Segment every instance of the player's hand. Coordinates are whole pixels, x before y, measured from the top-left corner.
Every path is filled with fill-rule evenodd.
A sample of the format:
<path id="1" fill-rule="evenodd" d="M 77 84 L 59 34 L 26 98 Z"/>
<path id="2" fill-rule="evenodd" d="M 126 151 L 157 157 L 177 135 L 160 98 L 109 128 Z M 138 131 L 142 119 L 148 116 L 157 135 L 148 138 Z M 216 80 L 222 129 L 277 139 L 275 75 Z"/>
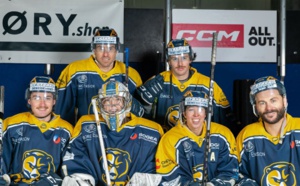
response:
<path id="1" fill-rule="evenodd" d="M 93 177 L 91 175 L 79 173 L 75 173 L 77 174 L 73 174 L 69 176 L 66 176 L 63 180 L 62 186 L 95 186 L 95 181 Z"/>
<path id="2" fill-rule="evenodd" d="M 241 179 L 237 185 L 238 186 L 259 186 L 256 182 L 255 180 L 248 178 L 245 178 Z"/>
<path id="3" fill-rule="evenodd" d="M 6 186 L 10 185 L 11 180 L 10 179 L 9 175 L 5 174 L 3 175 L 1 175 L 0 178 L 0 186 Z"/>

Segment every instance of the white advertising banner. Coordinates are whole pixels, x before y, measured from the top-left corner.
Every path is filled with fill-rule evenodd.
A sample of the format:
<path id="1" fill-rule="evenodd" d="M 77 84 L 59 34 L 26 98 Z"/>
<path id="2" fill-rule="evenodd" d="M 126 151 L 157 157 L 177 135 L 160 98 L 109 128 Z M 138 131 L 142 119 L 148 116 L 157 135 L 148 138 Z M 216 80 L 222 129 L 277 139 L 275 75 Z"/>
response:
<path id="1" fill-rule="evenodd" d="M 172 38 L 185 38 L 192 47 L 197 56 L 195 61 L 200 62 L 209 62 L 211 59 L 212 33 L 217 32 L 218 33 L 216 62 L 277 62 L 277 15 L 276 11 L 265 11 L 231 10 L 205 10 L 183 9 L 174 9 L 172 17 Z"/>
<path id="2" fill-rule="evenodd" d="M 89 57 L 91 50 L 90 44 L 95 30 L 107 26 L 115 29 L 122 44 L 124 39 L 124 1 L 116 0 L 1 0 L 0 7 L 0 63 L 69 63 L 73 61 Z"/>

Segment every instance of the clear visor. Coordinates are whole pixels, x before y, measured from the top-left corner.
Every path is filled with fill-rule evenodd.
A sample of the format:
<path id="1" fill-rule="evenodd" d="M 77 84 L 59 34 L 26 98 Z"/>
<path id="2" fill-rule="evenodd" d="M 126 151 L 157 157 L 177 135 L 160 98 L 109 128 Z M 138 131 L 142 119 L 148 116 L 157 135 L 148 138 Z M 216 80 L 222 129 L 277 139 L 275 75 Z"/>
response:
<path id="1" fill-rule="evenodd" d="M 109 96 L 111 97 L 106 97 L 101 99 L 100 101 L 101 105 L 101 110 L 108 114 L 117 114 L 124 110 L 125 104 L 125 98 L 120 96 Z"/>
<path id="2" fill-rule="evenodd" d="M 95 44 L 94 47 L 95 50 L 99 52 L 104 52 L 102 53 L 107 52 L 109 53 L 116 52 L 117 48 L 116 50 L 116 45 L 114 44 Z"/>
<path id="3" fill-rule="evenodd" d="M 54 100 L 54 97 L 53 93 L 45 92 L 32 92 L 30 96 L 30 100 L 35 101 L 43 101 L 50 102 Z"/>
<path id="4" fill-rule="evenodd" d="M 186 113 L 188 114 L 188 113 L 196 115 L 205 115 L 206 113 L 206 109 L 204 107 L 196 106 L 187 106 L 185 110 Z"/>
<path id="5" fill-rule="evenodd" d="M 189 54 L 185 53 L 181 53 L 183 54 L 174 55 L 170 56 L 169 59 L 170 62 L 179 62 L 190 61 L 190 59 Z"/>

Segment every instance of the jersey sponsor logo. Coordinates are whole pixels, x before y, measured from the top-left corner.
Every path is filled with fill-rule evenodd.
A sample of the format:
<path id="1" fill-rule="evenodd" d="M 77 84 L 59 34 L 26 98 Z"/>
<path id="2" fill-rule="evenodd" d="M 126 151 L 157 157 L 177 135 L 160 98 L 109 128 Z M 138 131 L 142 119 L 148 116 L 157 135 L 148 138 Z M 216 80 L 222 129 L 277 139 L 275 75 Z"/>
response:
<path id="1" fill-rule="evenodd" d="M 94 133 L 90 134 L 82 135 L 82 138 L 84 142 L 91 141 L 93 137 L 94 138 L 98 138 L 98 134 Z"/>
<path id="2" fill-rule="evenodd" d="M 131 165 L 131 161 L 132 161 L 129 153 L 120 149 L 114 148 L 109 148 L 106 150 L 106 154 L 110 178 L 111 182 L 112 180 L 113 185 L 126 185 L 126 182 L 128 182 L 129 178 L 128 174 L 129 168 L 130 163 Z M 103 182 L 106 182 L 106 178 L 105 171 L 103 171 L 101 178 Z M 103 157 L 101 157 L 100 160 L 102 162 L 101 164 L 103 165 Z"/>
<path id="3" fill-rule="evenodd" d="M 192 146 L 188 141 L 184 141 L 183 144 L 185 155 L 187 160 L 189 161 L 191 157 L 195 156 L 194 155 L 194 151 L 192 150 Z"/>
<path id="4" fill-rule="evenodd" d="M 87 75 L 83 74 L 80 75 L 76 78 L 78 82 L 77 90 L 78 88 L 78 90 L 87 89 L 94 89 L 95 87 L 95 85 L 93 84 L 86 84 L 88 81 Z"/>
<path id="5" fill-rule="evenodd" d="M 167 126 L 172 127 L 176 125 L 176 124 L 179 119 L 179 105 L 172 105 L 174 106 L 169 107 L 166 113 L 165 118 L 164 124 Z"/>
<path id="6" fill-rule="evenodd" d="M 161 93 L 160 96 L 160 98 L 169 99 L 172 97 L 170 95 Z"/>
<path id="7" fill-rule="evenodd" d="M 156 169 L 159 169 L 161 166 L 160 161 L 157 157 L 156 162 Z"/>
<path id="8" fill-rule="evenodd" d="M 297 184 L 296 176 L 295 171 L 295 167 L 292 163 L 286 162 L 275 162 L 270 165 L 265 167 L 261 181 L 261 185 L 276 186 L 281 186 L 285 185 L 290 186 L 296 186 Z"/>
<path id="9" fill-rule="evenodd" d="M 299 147 L 300 147 L 300 140 L 294 140 L 296 141 L 292 141 L 291 144 L 291 148 L 293 148 L 294 146 Z M 293 147 L 292 146 L 293 143 Z"/>
<path id="10" fill-rule="evenodd" d="M 130 139 L 133 140 L 137 139 L 138 135 L 137 133 L 133 133 L 132 135 L 131 133 Z"/>
<path id="11" fill-rule="evenodd" d="M 97 130 L 95 125 L 93 124 L 87 124 L 89 125 L 85 125 L 83 128 L 85 132 L 89 133 L 93 133 Z"/>
<path id="12" fill-rule="evenodd" d="M 168 159 L 167 159 L 163 161 L 161 161 L 160 165 L 161 163 L 161 168 L 164 168 L 170 166 L 172 164 L 172 160 Z"/>
<path id="13" fill-rule="evenodd" d="M 210 143 L 210 148 L 213 149 L 219 149 L 220 144 L 218 143 Z"/>
<path id="14" fill-rule="evenodd" d="M 172 24 L 173 28 L 173 38 L 184 38 L 188 41 L 191 46 L 196 47 L 211 47 L 212 43 L 211 42 L 213 37 L 213 33 L 216 32 L 218 33 L 217 44 L 218 47 L 227 48 L 244 48 L 244 25 L 240 24 Z"/>
<path id="15" fill-rule="evenodd" d="M 16 129 L 16 133 L 21 136 L 23 136 L 23 127 L 18 128 Z"/>
<path id="16" fill-rule="evenodd" d="M 184 141 L 183 144 L 184 150 L 186 153 L 191 151 L 192 150 L 192 146 L 188 141 Z"/>
<path id="17" fill-rule="evenodd" d="M 254 148 L 254 146 L 251 141 L 250 141 L 246 143 L 244 147 L 245 151 L 247 152 L 251 152 Z"/>
<path id="18" fill-rule="evenodd" d="M 53 141 L 55 144 L 59 144 L 61 140 L 61 139 L 58 135 L 54 135 L 53 140 Z"/>
<path id="19" fill-rule="evenodd" d="M 79 75 L 77 78 L 78 83 L 83 84 L 85 84 L 87 81 L 87 76 L 83 74 L 84 75 Z"/>
<path id="20" fill-rule="evenodd" d="M 27 142 L 31 140 L 30 139 L 29 137 L 17 137 L 19 138 L 14 139 L 16 138 L 12 138 L 13 143 L 15 144 L 23 142 Z"/>
<path id="21" fill-rule="evenodd" d="M 156 137 L 149 135 L 141 133 L 139 133 L 138 137 L 139 135 L 139 139 L 147 141 L 152 143 L 157 144 L 158 140 Z"/>
<path id="22" fill-rule="evenodd" d="M 33 182 L 35 180 L 40 177 L 41 174 L 48 173 L 55 171 L 55 167 L 53 159 L 53 157 L 49 154 L 44 151 L 36 149 L 35 149 L 24 152 L 22 160 L 22 171 L 21 173 L 13 174 L 11 176 L 12 181 L 15 182 L 21 182 L 29 184 Z"/>
<path id="23" fill-rule="evenodd" d="M 260 157 L 265 156 L 265 152 L 252 152 L 250 153 L 251 157 Z"/>

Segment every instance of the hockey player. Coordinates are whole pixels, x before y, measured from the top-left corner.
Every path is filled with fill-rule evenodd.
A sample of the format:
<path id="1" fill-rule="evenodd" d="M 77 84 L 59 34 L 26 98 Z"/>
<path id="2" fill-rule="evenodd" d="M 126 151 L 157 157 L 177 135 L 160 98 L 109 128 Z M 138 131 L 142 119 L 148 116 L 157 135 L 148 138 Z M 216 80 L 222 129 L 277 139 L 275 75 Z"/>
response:
<path id="1" fill-rule="evenodd" d="M 91 46 L 93 53 L 89 58 L 73 62 L 66 67 L 61 73 L 57 81 L 58 93 L 59 98 L 56 107 L 56 112 L 64 119 L 65 119 L 75 126 L 76 121 L 83 115 L 93 113 L 90 105 L 92 97 L 97 95 L 98 91 L 104 83 L 113 78 L 121 82 L 125 82 L 126 78 L 126 75 L 128 75 L 128 87 L 132 95 L 138 86 L 142 85 L 142 81 L 140 75 L 135 69 L 128 67 L 128 74 L 126 73 L 126 65 L 122 62 L 116 60 L 116 56 L 120 48 L 120 43 L 119 38 L 115 30 L 104 26 L 102 29 L 97 30 L 92 40 Z M 142 105 L 133 98 L 133 108 L 131 111 L 138 116 L 142 116 L 144 112 Z"/>
<path id="2" fill-rule="evenodd" d="M 73 131 L 73 126 L 61 118 L 53 112 L 53 106 L 55 105 L 57 96 L 57 90 L 55 86 L 55 82 L 50 77 L 36 76 L 31 81 L 26 91 L 26 99 L 30 112 L 21 113 L 5 119 L 3 129 L 3 161 L 1 165 L 4 173 L 7 174 L 0 178 L 11 178 L 7 180 L 7 184 L 23 186 L 28 185 L 45 186 L 58 185 L 62 183 L 62 179 L 58 175 L 57 170 L 60 170 L 60 166 L 62 162 L 62 157 Z"/>
<path id="3" fill-rule="evenodd" d="M 145 84 L 138 88 L 138 92 L 144 103 L 145 113 L 145 117 L 152 119 L 163 126 L 165 132 L 175 125 L 179 117 L 179 102 L 185 93 L 190 90 L 196 90 L 208 93 L 210 82 L 210 78 L 202 74 L 197 72 L 197 69 L 191 67 L 191 63 L 196 57 L 186 39 L 177 39 L 169 41 L 166 52 L 166 57 L 171 71 L 165 71 L 149 79 Z M 215 89 L 213 105 L 214 105 L 214 111 L 212 120 L 230 127 L 230 121 L 227 117 L 230 115 L 231 111 L 230 105 L 225 95 L 216 82 L 214 88 Z"/>
<path id="4" fill-rule="evenodd" d="M 102 154 L 94 115 L 85 115 L 80 118 L 74 129 L 74 135 L 64 158 L 64 164 L 66 167 L 66 176 L 63 181 L 63 186 L 95 185 L 107 185 L 106 173 L 103 166 L 103 155 L 107 158 L 109 177 L 112 185 L 126 185 L 135 172 L 146 173 L 155 173 L 155 155 L 158 143 L 163 133 L 161 126 L 154 122 L 141 117 L 137 117 L 130 113 L 132 98 L 126 86 L 120 82 L 112 79 L 105 83 L 99 91 L 99 96 L 97 100 L 101 117 L 100 118 L 101 131 L 105 149 L 106 154 Z"/>
<path id="5" fill-rule="evenodd" d="M 162 174 L 162 185 L 201 185 L 203 180 L 205 159 L 206 143 L 205 137 L 207 132 L 207 119 L 208 97 L 206 93 L 198 91 L 187 91 L 182 100 L 181 100 L 179 108 L 180 118 L 177 125 L 164 134 L 159 144 L 156 156 L 156 161 L 157 173 Z M 208 172 L 208 183 L 205 185 L 217 185 L 232 186 L 238 178 L 238 163 L 235 139 L 231 131 L 226 127 L 217 123 L 211 122 L 210 135 L 210 140 L 207 166 Z"/>
<path id="6" fill-rule="evenodd" d="M 287 107 L 288 105 L 285 86 L 278 80 L 271 76 L 268 76 L 257 79 L 251 87 L 250 96 L 250 101 L 253 107 L 253 113 L 259 117 L 258 121 L 243 128 L 237 137 L 237 147 L 239 155 L 240 171 L 242 178 L 240 185 L 259 185 L 263 186 L 278 185 L 300 185 L 300 153 L 299 149 L 300 143 L 300 119 L 287 114 Z"/>

